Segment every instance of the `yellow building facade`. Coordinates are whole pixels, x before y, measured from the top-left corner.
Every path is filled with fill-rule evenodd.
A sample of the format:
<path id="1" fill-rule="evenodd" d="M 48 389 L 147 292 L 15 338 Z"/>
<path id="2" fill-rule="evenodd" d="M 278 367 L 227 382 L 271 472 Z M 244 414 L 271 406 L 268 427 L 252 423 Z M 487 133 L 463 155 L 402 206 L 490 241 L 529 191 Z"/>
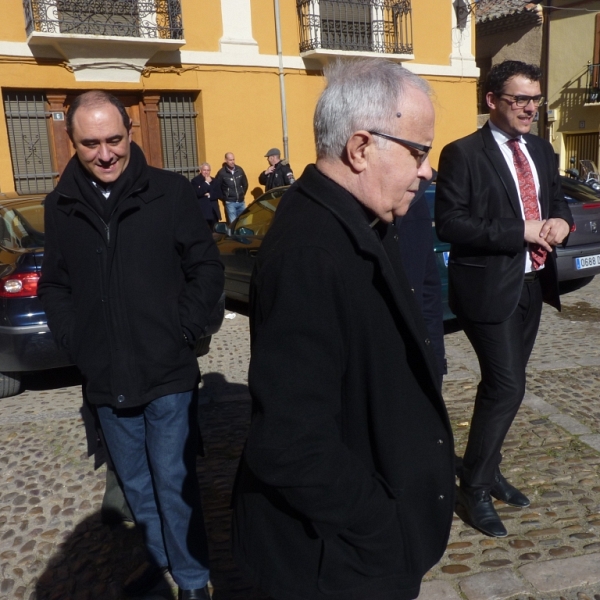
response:
<path id="1" fill-rule="evenodd" d="M 54 186 L 71 153 L 63 119 L 73 98 L 84 90 L 108 89 L 122 100 L 134 122 L 134 139 L 142 146 L 150 163 L 194 177 L 201 162 L 209 161 L 215 174 L 226 152 L 232 151 L 249 178 L 251 194 L 259 195 L 258 174 L 268 166 L 264 155 L 270 147 L 280 147 L 297 175 L 315 159 L 312 122 L 315 103 L 324 85 L 323 66 L 335 57 L 380 56 L 396 60 L 431 83 L 438 117 L 432 162 L 435 167 L 442 146 L 476 129 L 476 83 L 478 75 L 468 3 L 457 15 L 456 0 L 372 0 L 368 3 L 354 0 L 62 0 L 3 0 L 3 17 L 0 21 L 0 194 L 46 193 Z"/>
<path id="2" fill-rule="evenodd" d="M 559 156 L 559 165 L 562 170 L 576 168 L 582 176 L 588 175 L 583 161 L 592 161 L 598 168 L 600 160 L 600 0 L 554 0 L 548 15 L 548 67 L 548 95 L 546 120 L 549 138 Z"/>

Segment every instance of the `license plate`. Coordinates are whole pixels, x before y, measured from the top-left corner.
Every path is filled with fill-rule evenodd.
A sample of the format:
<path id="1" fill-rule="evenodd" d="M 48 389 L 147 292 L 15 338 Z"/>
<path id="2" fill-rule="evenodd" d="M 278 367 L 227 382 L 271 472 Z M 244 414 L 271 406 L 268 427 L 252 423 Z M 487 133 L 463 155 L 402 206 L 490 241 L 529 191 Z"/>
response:
<path id="1" fill-rule="evenodd" d="M 575 265 L 577 270 L 578 270 L 600 266 L 600 255 L 595 255 L 593 256 L 575 258 Z"/>

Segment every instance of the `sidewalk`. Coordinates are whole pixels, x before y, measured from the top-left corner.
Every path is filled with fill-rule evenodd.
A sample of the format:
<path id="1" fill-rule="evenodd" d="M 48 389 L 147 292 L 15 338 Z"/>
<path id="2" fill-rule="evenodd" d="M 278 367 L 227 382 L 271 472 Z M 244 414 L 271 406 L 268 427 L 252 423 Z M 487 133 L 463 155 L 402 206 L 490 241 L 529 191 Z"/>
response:
<path id="1" fill-rule="evenodd" d="M 521 510 L 497 504 L 510 536 L 495 540 L 476 532 L 455 515 L 449 546 L 441 562 L 426 577 L 419 600 L 600 600 L 600 402 L 600 280 L 563 297 L 564 314 L 544 309 L 541 331 L 530 364 L 527 397 L 505 444 L 503 472 L 532 499 L 531 507 Z M 28 378 L 28 390 L 15 398 L 0 400 L 0 598 L 4 600 L 104 600 L 121 599 L 120 584 L 144 557 L 138 531 L 120 527 L 112 529 L 100 523 L 99 512 L 104 486 L 104 469 L 94 472 L 91 460 L 87 458 L 83 427 L 79 418 L 80 382 L 74 369 Z M 231 559 L 229 549 L 230 489 L 247 430 L 250 408 L 246 377 L 249 349 L 247 318 L 238 315 L 226 321 L 200 365 L 205 376 L 201 396 L 207 457 L 198 461 L 211 553 L 214 600 L 265 600 L 264 596 L 242 577 Z M 446 335 L 450 371 L 443 386 L 460 454 L 466 440 L 477 381 L 477 363 L 465 336 L 460 332 Z M 167 580 L 164 587 L 146 599 L 174 598 Z"/>

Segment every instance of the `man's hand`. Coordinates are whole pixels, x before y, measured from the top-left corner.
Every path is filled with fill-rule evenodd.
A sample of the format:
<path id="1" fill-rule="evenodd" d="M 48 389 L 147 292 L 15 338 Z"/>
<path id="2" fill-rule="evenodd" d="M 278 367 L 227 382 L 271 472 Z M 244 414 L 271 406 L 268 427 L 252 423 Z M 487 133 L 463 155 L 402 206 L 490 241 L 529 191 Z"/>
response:
<path id="1" fill-rule="evenodd" d="M 274 166 L 271 166 L 264 171 L 265 175 L 268 175 L 273 172 L 275 168 Z"/>
<path id="2" fill-rule="evenodd" d="M 561 244 L 570 232 L 570 228 L 567 222 L 561 218 L 551 218 L 546 221 L 540 232 L 540 237 L 545 239 L 549 245 L 554 246 Z"/>
<path id="3" fill-rule="evenodd" d="M 524 238 L 527 243 L 537 244 L 549 252 L 551 252 L 552 248 L 545 238 L 546 237 L 541 235 L 542 230 L 546 223 L 546 221 L 532 220 L 525 220 L 525 227 Z"/>

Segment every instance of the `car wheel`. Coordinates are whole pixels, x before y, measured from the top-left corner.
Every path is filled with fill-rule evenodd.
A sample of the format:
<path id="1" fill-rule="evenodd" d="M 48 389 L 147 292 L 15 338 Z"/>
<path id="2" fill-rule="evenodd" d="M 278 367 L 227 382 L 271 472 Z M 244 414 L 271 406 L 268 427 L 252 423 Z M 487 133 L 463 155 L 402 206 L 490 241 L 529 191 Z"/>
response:
<path id="1" fill-rule="evenodd" d="M 211 340 L 212 336 L 207 336 L 197 340 L 195 349 L 197 358 L 205 355 L 209 352 Z"/>
<path id="2" fill-rule="evenodd" d="M 6 372 L 4 373 L 0 373 L 0 398 L 4 398 L 16 395 L 21 391 L 21 372 Z"/>

